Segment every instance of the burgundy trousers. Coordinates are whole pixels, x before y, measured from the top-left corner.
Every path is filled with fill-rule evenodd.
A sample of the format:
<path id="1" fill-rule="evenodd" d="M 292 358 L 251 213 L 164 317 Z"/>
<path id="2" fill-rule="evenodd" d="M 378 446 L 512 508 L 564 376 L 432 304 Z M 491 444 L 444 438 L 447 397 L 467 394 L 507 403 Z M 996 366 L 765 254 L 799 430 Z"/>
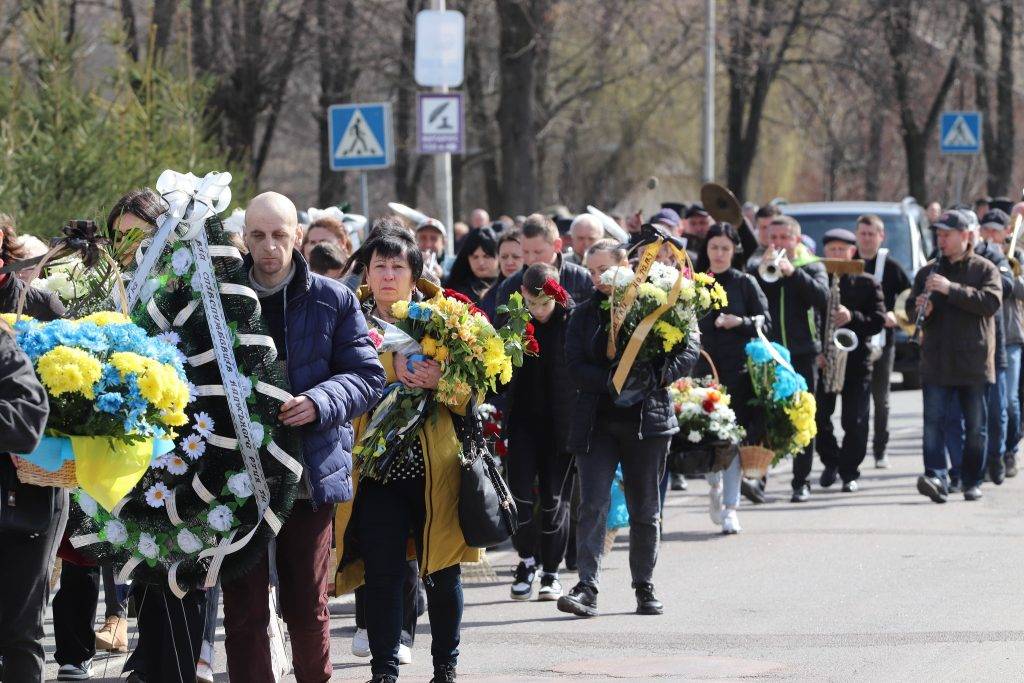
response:
<path id="1" fill-rule="evenodd" d="M 334 505 L 323 505 L 314 510 L 309 500 L 298 500 L 276 539 L 276 565 L 280 583 L 279 592 L 282 614 L 290 636 L 295 679 L 300 683 L 319 683 L 329 681 L 332 673 L 330 657 L 330 628 L 327 595 L 328 575 Z M 222 585 L 226 650 L 229 674 L 232 681 L 250 681 L 257 683 L 273 680 L 268 633 L 270 614 L 268 597 L 269 585 L 269 561 L 264 557 L 245 575 Z"/>

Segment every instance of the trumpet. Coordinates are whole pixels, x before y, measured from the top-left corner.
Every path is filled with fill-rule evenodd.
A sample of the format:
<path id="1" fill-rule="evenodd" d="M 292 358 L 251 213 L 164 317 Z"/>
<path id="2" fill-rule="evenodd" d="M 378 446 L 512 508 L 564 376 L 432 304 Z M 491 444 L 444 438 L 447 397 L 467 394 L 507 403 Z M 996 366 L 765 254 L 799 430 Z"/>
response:
<path id="1" fill-rule="evenodd" d="M 1020 262 L 1015 256 L 1016 252 L 1015 248 L 1019 237 L 1024 216 L 1017 214 L 1014 221 L 1014 225 L 1010 241 L 1006 248 L 1006 255 L 1014 277 L 1020 277 L 1022 270 Z"/>
<path id="2" fill-rule="evenodd" d="M 778 281 L 781 277 L 781 263 L 786 258 L 785 251 L 773 251 L 767 252 L 758 267 L 758 271 L 759 275 L 763 281 L 770 284 Z"/>

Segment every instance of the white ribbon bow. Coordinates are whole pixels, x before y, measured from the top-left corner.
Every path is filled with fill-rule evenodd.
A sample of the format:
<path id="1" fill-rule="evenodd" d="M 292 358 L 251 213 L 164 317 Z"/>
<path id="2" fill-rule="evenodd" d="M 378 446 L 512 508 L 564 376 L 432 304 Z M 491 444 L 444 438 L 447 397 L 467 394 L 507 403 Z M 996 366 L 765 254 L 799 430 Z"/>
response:
<path id="1" fill-rule="evenodd" d="M 156 188 L 168 203 L 170 208 L 167 215 L 177 218 L 179 223 L 185 222 L 188 227 L 184 231 L 178 230 L 179 236 L 183 239 L 194 239 L 196 233 L 204 224 L 207 218 L 225 210 L 231 202 L 231 174 L 226 172 L 210 172 L 200 179 L 190 172 L 184 174 L 168 169 L 162 172 L 157 181 Z"/>

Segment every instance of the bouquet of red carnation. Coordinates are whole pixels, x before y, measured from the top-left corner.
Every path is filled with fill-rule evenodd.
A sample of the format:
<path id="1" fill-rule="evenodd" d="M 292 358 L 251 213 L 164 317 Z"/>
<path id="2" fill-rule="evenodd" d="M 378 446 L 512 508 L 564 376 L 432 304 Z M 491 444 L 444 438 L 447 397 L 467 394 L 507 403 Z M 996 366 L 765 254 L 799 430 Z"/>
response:
<path id="1" fill-rule="evenodd" d="M 552 298 L 560 305 L 564 307 L 568 307 L 569 297 L 568 292 L 563 288 L 557 280 L 550 278 L 547 279 L 542 288 L 543 293 Z"/>

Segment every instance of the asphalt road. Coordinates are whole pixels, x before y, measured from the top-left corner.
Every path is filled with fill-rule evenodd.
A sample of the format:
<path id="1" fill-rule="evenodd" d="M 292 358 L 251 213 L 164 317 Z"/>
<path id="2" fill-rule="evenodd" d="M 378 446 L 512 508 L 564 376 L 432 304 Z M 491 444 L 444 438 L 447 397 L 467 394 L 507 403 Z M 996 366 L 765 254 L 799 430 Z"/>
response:
<path id="1" fill-rule="evenodd" d="M 915 480 L 920 471 L 920 392 L 898 392 L 893 396 L 891 470 L 866 468 L 860 493 L 813 490 L 811 503 L 790 505 L 788 465 L 780 466 L 768 486 L 778 501 L 760 506 L 741 505 L 742 534 L 728 538 L 718 534 L 707 517 L 705 482 L 693 481 L 688 492 L 670 494 L 665 516 L 665 536 L 655 580 L 667 612 L 661 617 L 635 616 L 627 560 L 626 532 L 621 533 L 605 564 L 599 618 L 581 621 L 558 612 L 552 603 L 516 603 L 507 598 L 513 558 L 508 550 L 490 554 L 491 571 L 468 577 L 459 681 L 737 680 L 750 678 L 796 680 L 1024 680 L 1024 595 L 1020 589 L 1024 555 L 1024 477 L 984 487 L 984 500 L 969 504 L 958 495 L 941 507 L 916 494 Z M 332 617 L 335 681 L 366 681 L 369 677 L 368 660 L 355 659 L 349 652 L 353 623 L 348 613 Z M 402 680 L 425 681 L 430 679 L 429 626 L 422 618 L 412 664 L 403 668 Z M 123 657 L 96 660 L 96 679 L 116 680 Z M 227 680 L 222 655 L 217 661 L 218 681 Z M 575 582 L 573 574 L 562 574 L 566 589 Z"/>

